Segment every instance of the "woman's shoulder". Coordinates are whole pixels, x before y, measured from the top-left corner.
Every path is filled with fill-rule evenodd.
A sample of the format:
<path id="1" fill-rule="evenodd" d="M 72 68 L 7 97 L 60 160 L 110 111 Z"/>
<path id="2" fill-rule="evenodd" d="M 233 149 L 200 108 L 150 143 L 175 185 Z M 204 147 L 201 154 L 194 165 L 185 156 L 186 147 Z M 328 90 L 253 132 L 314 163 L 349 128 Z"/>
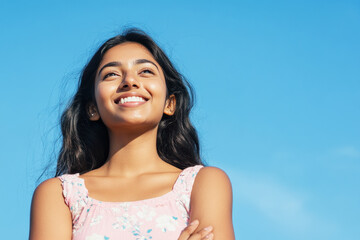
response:
<path id="1" fill-rule="evenodd" d="M 77 176 L 80 174 L 65 174 L 48 179 L 39 184 L 37 188 L 35 189 L 33 197 L 33 202 L 38 203 L 36 202 L 40 202 L 43 204 L 46 200 L 46 202 L 60 205 L 64 205 L 64 204 L 68 205 L 70 200 L 73 198 L 74 193 L 82 192 L 81 179 Z"/>
<path id="2" fill-rule="evenodd" d="M 211 193 L 209 192 L 217 192 L 217 189 L 223 189 L 221 188 L 231 189 L 230 181 L 226 173 L 222 170 L 216 167 L 212 167 L 200 165 L 196 165 L 189 167 L 185 168 L 180 174 L 178 178 L 174 188 L 180 192 L 185 193 L 192 196 L 200 195 L 207 192 Z"/>
<path id="3" fill-rule="evenodd" d="M 64 204 L 64 201 L 62 193 L 62 184 L 59 178 L 51 178 L 49 179 L 44 181 L 38 185 L 34 192 L 33 196 L 32 203 L 34 207 L 39 206 L 45 206 L 53 204 L 56 206 L 56 205 L 60 205 Z"/>
<path id="4" fill-rule="evenodd" d="M 197 177 L 198 179 L 209 178 L 209 177 L 214 178 L 217 180 L 221 180 L 224 181 L 229 180 L 229 178 L 225 171 L 217 167 L 209 166 L 204 166 L 199 169 L 198 175 Z M 198 166 L 200 166 L 199 164 Z"/>
<path id="5" fill-rule="evenodd" d="M 58 195 L 59 193 L 61 197 L 62 190 L 61 181 L 59 178 L 55 177 L 46 180 L 39 184 L 35 190 L 34 195 L 34 197 L 38 196 L 40 197 L 44 195 L 55 196 L 52 194 Z"/>
<path id="6" fill-rule="evenodd" d="M 57 212 L 67 210 L 62 193 L 62 189 L 61 182 L 58 178 L 51 178 L 44 181 L 38 185 L 34 192 L 32 202 L 32 216 L 38 216 L 47 215 L 47 212 Z"/>
<path id="7" fill-rule="evenodd" d="M 206 166 L 199 169 L 194 184 L 192 194 L 196 197 L 197 195 L 208 196 L 216 194 L 220 194 L 231 195 L 232 193 L 232 189 L 230 180 L 227 174 L 222 169 L 215 167 L 210 166 Z"/>

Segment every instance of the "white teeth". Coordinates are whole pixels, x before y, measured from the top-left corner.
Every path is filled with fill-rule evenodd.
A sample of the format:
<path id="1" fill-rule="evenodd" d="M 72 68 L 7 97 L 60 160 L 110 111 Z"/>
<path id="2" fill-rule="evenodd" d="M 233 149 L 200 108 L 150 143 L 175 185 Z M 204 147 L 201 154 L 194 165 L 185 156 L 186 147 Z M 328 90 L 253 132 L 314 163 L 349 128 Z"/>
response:
<path id="1" fill-rule="evenodd" d="M 145 99 L 141 97 L 133 96 L 131 97 L 121 98 L 120 101 L 121 104 L 128 102 L 145 102 Z"/>

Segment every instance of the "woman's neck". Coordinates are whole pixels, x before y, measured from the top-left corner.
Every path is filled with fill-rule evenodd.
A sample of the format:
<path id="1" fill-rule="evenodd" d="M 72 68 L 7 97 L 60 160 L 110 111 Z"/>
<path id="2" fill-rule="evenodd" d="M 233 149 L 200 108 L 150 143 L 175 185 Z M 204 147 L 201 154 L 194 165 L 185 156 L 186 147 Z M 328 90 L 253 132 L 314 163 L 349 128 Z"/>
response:
<path id="1" fill-rule="evenodd" d="M 129 177 L 138 175 L 142 173 L 154 170 L 165 163 L 158 155 L 156 146 L 157 128 L 158 127 L 142 132 L 120 132 L 109 132 L 109 142 L 110 144 L 108 160 L 101 168 L 104 174 L 108 176 L 118 176 Z"/>

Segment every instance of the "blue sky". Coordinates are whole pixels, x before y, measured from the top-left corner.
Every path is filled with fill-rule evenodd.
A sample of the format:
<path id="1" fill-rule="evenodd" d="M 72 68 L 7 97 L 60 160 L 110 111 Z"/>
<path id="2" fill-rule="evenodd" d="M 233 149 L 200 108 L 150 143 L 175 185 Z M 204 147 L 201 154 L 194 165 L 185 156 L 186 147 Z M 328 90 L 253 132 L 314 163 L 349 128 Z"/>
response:
<path id="1" fill-rule="evenodd" d="M 1 116 L 0 158 L 2 172 L 0 179 L 2 212 L 0 222 L 3 238 L 24 239 L 28 236 L 30 201 L 37 179 L 45 166 L 53 160 L 57 150 L 58 121 L 61 110 L 73 92 L 79 71 L 100 43 L 121 31 L 124 26 L 140 27 L 149 33 L 163 47 L 177 67 L 192 82 L 198 98 L 192 117 L 201 138 L 203 158 L 211 165 L 218 166 L 227 172 L 232 181 L 234 194 L 234 226 L 237 239 L 295 240 L 299 239 L 356 240 L 360 235 L 360 66 L 360 0 L 326 1 L 167 1 L 4 1 L 0 2 L 1 56 L 0 62 L 1 74 L 0 102 Z"/>

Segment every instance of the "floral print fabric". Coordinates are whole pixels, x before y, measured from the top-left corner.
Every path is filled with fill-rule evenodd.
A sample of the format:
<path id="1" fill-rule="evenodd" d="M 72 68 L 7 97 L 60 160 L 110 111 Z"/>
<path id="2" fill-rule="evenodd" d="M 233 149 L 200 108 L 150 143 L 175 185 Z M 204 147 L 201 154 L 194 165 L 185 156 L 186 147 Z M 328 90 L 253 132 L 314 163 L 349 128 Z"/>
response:
<path id="1" fill-rule="evenodd" d="M 62 183 L 63 193 L 64 199 L 71 212 L 73 225 L 73 240 L 156 240 L 160 239 L 173 240 L 177 240 L 181 232 L 189 224 L 190 197 L 193 184 L 197 173 L 203 166 L 197 165 L 183 170 L 178 177 L 171 191 L 162 196 L 143 200 L 128 202 L 105 202 L 99 201 L 88 196 L 88 191 L 84 183 L 84 179 L 80 178 L 78 174 L 66 174 L 59 177 Z"/>

